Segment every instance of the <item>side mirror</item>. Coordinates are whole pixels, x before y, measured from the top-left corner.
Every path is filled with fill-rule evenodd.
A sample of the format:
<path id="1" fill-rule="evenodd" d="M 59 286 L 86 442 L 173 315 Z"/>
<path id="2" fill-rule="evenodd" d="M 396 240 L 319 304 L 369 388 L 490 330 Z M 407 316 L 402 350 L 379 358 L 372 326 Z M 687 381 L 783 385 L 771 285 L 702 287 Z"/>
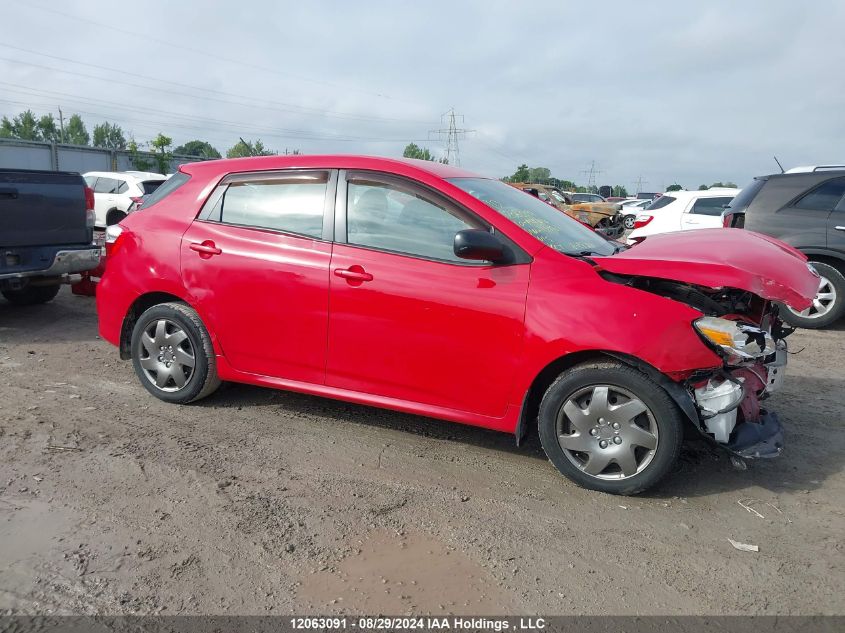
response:
<path id="1" fill-rule="evenodd" d="M 495 236 L 487 231 L 480 229 L 467 229 L 458 232 L 455 236 L 453 249 L 456 256 L 463 259 L 472 260 L 490 261 L 494 263 L 507 263 L 506 246 Z"/>

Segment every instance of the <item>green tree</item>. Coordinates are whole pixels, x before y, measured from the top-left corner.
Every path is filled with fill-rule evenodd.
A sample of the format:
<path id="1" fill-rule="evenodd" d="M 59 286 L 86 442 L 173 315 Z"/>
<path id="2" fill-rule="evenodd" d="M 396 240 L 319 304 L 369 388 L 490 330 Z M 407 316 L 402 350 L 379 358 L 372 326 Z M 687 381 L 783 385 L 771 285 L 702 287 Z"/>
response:
<path id="1" fill-rule="evenodd" d="M 64 131 L 64 142 L 76 145 L 88 145 L 90 140 L 89 134 L 84 123 L 78 114 L 73 114 L 69 119 Z"/>
<path id="2" fill-rule="evenodd" d="M 529 181 L 537 183 L 546 181 L 551 178 L 551 173 L 549 169 L 544 167 L 535 167 L 528 169 L 528 173 Z"/>
<path id="3" fill-rule="evenodd" d="M 699 191 L 703 191 L 708 189 L 709 187 L 705 184 L 701 184 L 698 188 Z"/>
<path id="4" fill-rule="evenodd" d="M 0 137 L 37 141 L 41 139 L 40 131 L 38 126 L 38 122 L 31 110 L 27 110 L 9 120 L 5 115 L 0 123 Z"/>
<path id="5" fill-rule="evenodd" d="M 513 175 L 505 179 L 511 182 L 528 182 L 530 179 L 530 172 L 528 166 L 525 164 L 521 164 L 517 169 Z"/>
<path id="6" fill-rule="evenodd" d="M 679 184 L 675 183 L 666 188 L 666 192 L 669 192 L 680 191 L 684 190 L 684 187 Z"/>
<path id="7" fill-rule="evenodd" d="M 728 181 L 724 183 L 720 181 L 711 184 L 709 188 L 737 188 L 737 185 L 735 183 Z"/>
<path id="8" fill-rule="evenodd" d="M 51 142 L 61 142 L 61 133 L 54 117 L 52 114 L 42 115 L 37 124 L 40 140 Z"/>
<path id="9" fill-rule="evenodd" d="M 620 185 L 616 185 L 612 187 L 612 196 L 617 197 L 628 197 L 628 191 L 624 186 Z"/>
<path id="10" fill-rule="evenodd" d="M 175 148 L 173 151 L 174 154 L 179 155 L 192 156 L 204 158 L 221 158 L 220 152 L 207 142 L 199 140 L 193 140 Z"/>
<path id="11" fill-rule="evenodd" d="M 126 149 L 127 143 L 120 125 L 105 122 L 94 126 L 93 131 L 93 146 L 102 148 L 113 149 Z"/>
<path id="12" fill-rule="evenodd" d="M 233 158 L 255 156 L 264 156 L 275 155 L 275 153 L 264 146 L 261 140 L 256 140 L 252 142 L 242 139 L 227 151 L 226 158 Z"/>
<path id="13" fill-rule="evenodd" d="M 170 170 L 170 166 L 173 156 L 168 150 L 172 143 L 172 138 L 159 133 L 156 138 L 150 141 L 150 146 L 154 156 L 154 160 L 158 168 L 159 173 L 166 173 Z"/>
<path id="14" fill-rule="evenodd" d="M 141 171 L 149 172 L 152 168 L 154 164 L 149 158 L 140 154 L 138 142 L 136 142 L 134 138 L 130 138 L 128 143 L 129 159 L 135 169 Z"/>
<path id="15" fill-rule="evenodd" d="M 421 148 L 414 143 L 410 143 L 405 148 L 403 152 L 403 157 L 407 158 L 425 160 L 434 162 L 435 158 L 428 148 Z"/>

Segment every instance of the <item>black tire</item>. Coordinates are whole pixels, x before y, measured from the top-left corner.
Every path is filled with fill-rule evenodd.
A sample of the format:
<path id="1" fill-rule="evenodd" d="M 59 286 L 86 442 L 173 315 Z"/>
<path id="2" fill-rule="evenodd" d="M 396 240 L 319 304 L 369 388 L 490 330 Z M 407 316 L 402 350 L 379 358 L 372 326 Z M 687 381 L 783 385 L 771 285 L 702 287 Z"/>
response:
<path id="1" fill-rule="evenodd" d="M 40 304 L 48 302 L 56 297 L 60 289 L 60 284 L 55 284 L 51 285 L 29 285 L 21 289 L 10 289 L 0 291 L 3 297 L 12 304 L 20 306 L 26 306 Z"/>
<path id="2" fill-rule="evenodd" d="M 541 402 L 538 423 L 540 440 L 547 457 L 561 473 L 582 487 L 611 494 L 630 495 L 639 493 L 653 486 L 671 470 L 679 454 L 683 437 L 683 421 L 678 408 L 663 388 L 637 369 L 618 362 L 605 361 L 575 366 L 565 372 L 548 388 Z M 644 419 L 654 438 L 654 448 L 646 449 L 639 445 L 630 445 L 638 470 L 628 476 L 623 476 L 621 462 L 612 461 L 597 476 L 584 471 L 580 460 L 588 454 L 562 448 L 559 437 L 558 417 L 566 403 L 583 391 L 607 386 L 611 405 L 617 397 L 616 389 L 632 394 L 647 411 L 632 418 L 630 423 L 642 427 Z M 618 448 L 612 445 L 616 441 L 613 435 L 625 431 L 613 431 L 607 421 L 601 431 L 596 426 L 597 438 L 582 433 L 585 443 L 595 443 L 595 454 L 605 461 L 608 454 L 599 453 L 599 442 L 606 431 L 611 434 L 607 439 L 609 454 L 628 448 L 628 442 Z M 563 414 L 564 423 L 569 417 Z"/>
<path id="3" fill-rule="evenodd" d="M 106 225 L 109 226 L 117 224 L 123 220 L 127 215 L 126 213 L 116 208 L 113 208 L 107 212 L 106 217 Z"/>
<path id="4" fill-rule="evenodd" d="M 198 314 L 190 307 L 183 303 L 171 302 L 153 306 L 140 315 L 134 326 L 131 341 L 131 356 L 134 369 L 142 385 L 152 394 L 163 401 L 176 404 L 185 404 L 205 398 L 221 386 L 216 369 L 216 359 L 210 337 Z M 172 376 L 165 379 L 162 386 L 157 386 L 158 371 L 150 369 L 149 365 L 163 366 L 155 362 L 161 357 L 152 357 L 147 346 L 141 339 L 144 334 L 157 326 L 161 322 L 169 325 L 171 334 L 163 333 L 173 338 L 176 349 L 170 346 L 170 350 L 160 352 L 171 354 L 164 360 L 172 360 L 173 372 L 181 369 L 184 382 L 180 387 Z M 180 352 L 193 358 L 194 364 L 189 373 L 178 360 L 174 360 Z M 175 344 L 177 329 L 186 334 L 186 339 Z M 170 371 L 171 363 L 161 375 Z M 147 342 L 151 343 L 152 339 L 148 337 Z"/>
<path id="5" fill-rule="evenodd" d="M 824 328 L 834 323 L 845 315 L 845 277 L 840 270 L 827 263 L 810 261 L 822 278 L 827 279 L 835 294 L 833 301 L 827 306 L 827 310 L 824 314 L 816 316 L 801 316 L 793 312 L 786 306 L 782 306 L 780 312 L 781 318 L 787 323 L 793 326 L 810 329 Z"/>

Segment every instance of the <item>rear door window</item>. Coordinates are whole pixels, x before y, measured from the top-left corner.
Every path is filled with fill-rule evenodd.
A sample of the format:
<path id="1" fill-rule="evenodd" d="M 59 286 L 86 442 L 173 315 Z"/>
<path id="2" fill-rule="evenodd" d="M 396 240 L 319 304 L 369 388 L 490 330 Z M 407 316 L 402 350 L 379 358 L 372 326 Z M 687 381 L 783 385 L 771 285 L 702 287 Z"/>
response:
<path id="1" fill-rule="evenodd" d="M 219 212 L 219 221 L 227 224 L 292 233 L 317 238 L 322 237 L 324 212 L 329 172 L 319 172 L 263 179 L 260 175 L 254 180 L 237 181 L 230 183 L 213 212 Z"/>
<path id="2" fill-rule="evenodd" d="M 120 180 L 118 183 L 117 193 L 120 194 L 126 193 L 127 190 L 128 192 L 129 187 L 128 183 L 125 181 Z"/>
<path id="3" fill-rule="evenodd" d="M 693 214 L 715 216 L 721 216 L 725 206 L 729 204 L 733 197 L 714 197 L 712 198 L 698 198 L 689 212 Z"/>
<path id="4" fill-rule="evenodd" d="M 845 195 L 845 178 L 838 178 L 824 183 L 802 197 L 793 205 L 795 208 L 812 210 L 831 211 L 836 207 Z"/>

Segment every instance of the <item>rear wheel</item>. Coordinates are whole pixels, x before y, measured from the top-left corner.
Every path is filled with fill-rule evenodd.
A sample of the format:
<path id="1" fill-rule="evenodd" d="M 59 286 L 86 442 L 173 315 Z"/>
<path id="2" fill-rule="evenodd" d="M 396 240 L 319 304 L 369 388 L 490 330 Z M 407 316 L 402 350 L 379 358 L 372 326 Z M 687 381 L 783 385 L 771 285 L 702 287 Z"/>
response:
<path id="1" fill-rule="evenodd" d="M 22 306 L 39 304 L 48 302 L 56 297 L 60 289 L 59 284 L 41 286 L 29 285 L 21 289 L 10 289 L 0 292 L 4 298 L 13 304 Z"/>
<path id="2" fill-rule="evenodd" d="M 109 226 L 117 224 L 125 218 L 127 214 L 122 211 L 118 209 L 114 208 L 109 211 L 106 216 L 106 225 Z"/>
<path id="3" fill-rule="evenodd" d="M 678 409 L 664 390 L 640 371 L 621 363 L 603 362 L 577 366 L 561 375 L 548 389 L 541 402 L 539 414 L 539 435 L 546 454 L 560 472 L 583 487 L 608 493 L 628 495 L 639 493 L 656 484 L 671 468 L 678 456 L 683 436 L 683 425 Z"/>
<path id="4" fill-rule="evenodd" d="M 626 215 L 623 219 L 623 225 L 626 230 L 633 230 L 636 219 L 636 215 Z"/>
<path id="5" fill-rule="evenodd" d="M 809 262 L 815 267 L 820 276 L 818 291 L 812 305 L 803 311 L 797 311 L 788 306 L 781 313 L 782 319 L 791 325 L 810 329 L 826 327 L 845 315 L 845 276 L 836 268 L 824 262 Z"/>
<path id="6" fill-rule="evenodd" d="M 138 319 L 133 330 L 131 345 L 133 366 L 143 386 L 151 393 L 165 402 L 184 404 L 204 398 L 214 392 L 221 385 L 216 370 L 216 361 L 209 334 L 195 311 L 185 304 L 172 302 L 158 305 L 148 309 Z"/>

